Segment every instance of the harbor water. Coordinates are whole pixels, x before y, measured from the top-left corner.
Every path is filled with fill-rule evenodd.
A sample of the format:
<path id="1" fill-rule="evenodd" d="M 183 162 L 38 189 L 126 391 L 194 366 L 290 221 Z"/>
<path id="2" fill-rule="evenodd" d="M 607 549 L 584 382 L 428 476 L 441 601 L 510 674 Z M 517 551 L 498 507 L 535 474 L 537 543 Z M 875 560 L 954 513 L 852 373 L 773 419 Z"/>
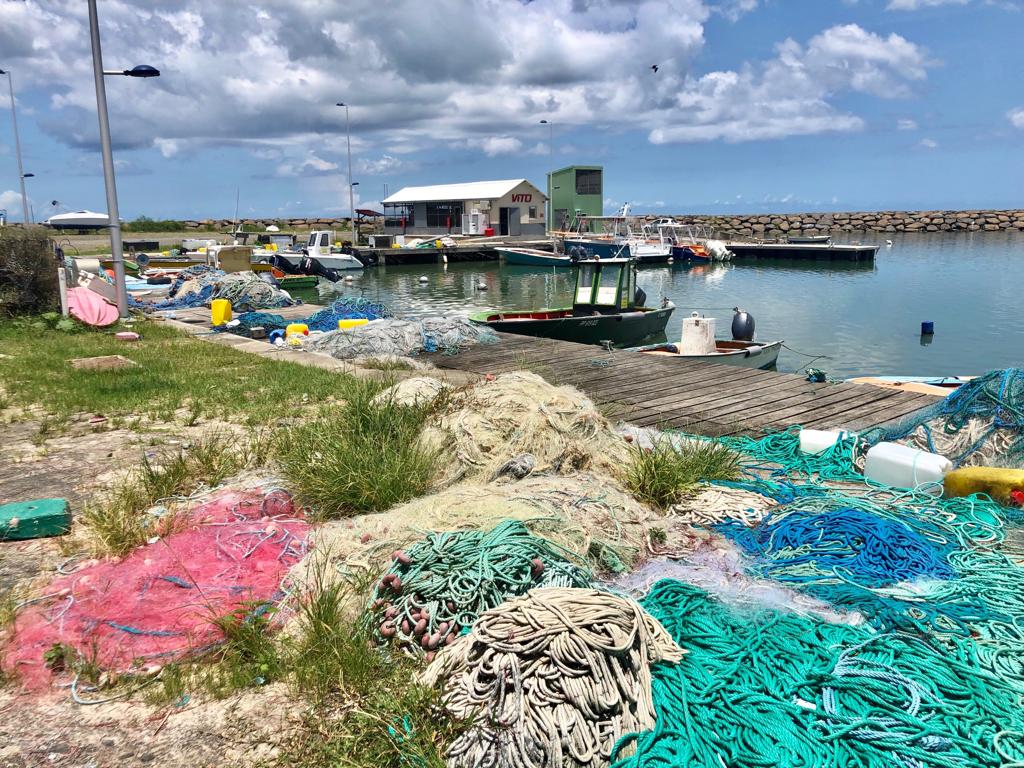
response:
<path id="1" fill-rule="evenodd" d="M 864 375 L 966 375 L 1024 364 L 1024 233 L 1001 232 L 960 234 L 878 234 L 864 241 L 883 244 L 873 264 L 821 261 L 745 261 L 724 265 L 654 265 L 641 268 L 638 283 L 647 293 L 649 306 L 667 296 L 677 307 L 666 333 L 671 340 L 679 340 L 683 320 L 692 310 L 717 319 L 719 336 L 728 336 L 733 305 L 745 309 L 756 317 L 758 341 L 784 339 L 787 347 L 779 357 L 779 370 L 798 371 L 810 365 L 842 378 Z M 511 266 L 493 261 L 442 265 L 385 266 L 366 269 L 347 284 L 339 284 L 340 295 L 357 295 L 383 302 L 402 315 L 447 311 L 467 313 L 484 309 L 533 309 L 570 304 L 573 271 Z M 333 293 L 312 291 L 300 295 L 304 300 L 327 303 Z M 934 336 L 920 336 L 921 323 L 934 322 Z"/>

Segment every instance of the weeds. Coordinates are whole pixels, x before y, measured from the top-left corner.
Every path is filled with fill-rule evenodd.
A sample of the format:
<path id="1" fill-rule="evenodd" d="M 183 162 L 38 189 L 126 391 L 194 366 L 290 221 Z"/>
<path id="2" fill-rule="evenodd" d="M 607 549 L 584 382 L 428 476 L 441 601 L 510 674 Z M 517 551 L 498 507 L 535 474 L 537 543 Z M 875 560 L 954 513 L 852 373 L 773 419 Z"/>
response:
<path id="1" fill-rule="evenodd" d="M 352 605 L 365 605 L 366 591 L 352 582 L 325 578 L 330 559 L 323 557 L 313 566 L 310 582 L 301 600 L 298 635 L 291 653 L 291 681 L 298 695 L 309 696 L 312 702 L 300 730 L 292 733 L 279 758 L 280 765 L 292 766 L 348 765 L 369 768 L 404 768 L 412 764 L 424 768 L 443 768 L 445 748 L 457 734 L 461 724 L 439 714 L 442 709 L 438 693 L 415 683 L 415 665 L 408 656 L 377 647 L 364 614 L 352 620 Z"/>
<path id="2" fill-rule="evenodd" d="M 368 369 L 384 371 L 409 371 L 416 369 L 411 363 L 400 359 L 378 358 L 366 358 L 359 361 L 360 367 Z"/>
<path id="3" fill-rule="evenodd" d="M 88 548 L 96 555 L 123 555 L 144 543 L 152 534 L 165 535 L 174 530 L 177 520 L 173 515 L 160 518 L 156 523 L 144 514 L 145 510 L 163 500 L 190 495 L 202 487 L 212 487 L 245 469 L 262 465 L 269 451 L 270 434 L 263 431 L 242 438 L 228 433 L 212 432 L 195 441 L 188 450 L 182 447 L 166 450 L 151 457 L 144 453 L 138 468 L 113 487 L 98 502 L 87 504 L 80 517 L 87 529 Z"/>
<path id="4" fill-rule="evenodd" d="M 312 507 L 320 518 L 327 519 L 383 510 L 427 492 L 437 472 L 439 458 L 436 452 L 425 447 L 419 441 L 420 431 L 431 410 L 430 406 L 400 406 L 391 401 L 373 401 L 387 384 L 357 379 L 345 392 L 346 402 L 340 406 L 326 409 L 314 419 L 285 430 L 279 443 L 278 457 L 284 478 L 302 502 Z"/>
<path id="5" fill-rule="evenodd" d="M 631 446 L 631 457 L 623 478 L 625 485 L 637 499 L 665 509 L 680 501 L 693 486 L 702 481 L 735 479 L 739 471 L 739 458 L 734 452 L 715 442 L 694 439 L 681 441 L 676 447 L 667 439 L 660 439 L 650 448 Z"/>

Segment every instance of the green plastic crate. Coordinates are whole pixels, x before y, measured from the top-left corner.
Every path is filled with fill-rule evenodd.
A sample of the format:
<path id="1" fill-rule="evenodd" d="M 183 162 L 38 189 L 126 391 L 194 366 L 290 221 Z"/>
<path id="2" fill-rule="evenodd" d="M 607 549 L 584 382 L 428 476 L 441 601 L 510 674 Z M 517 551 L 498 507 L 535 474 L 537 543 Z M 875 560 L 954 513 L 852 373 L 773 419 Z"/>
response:
<path id="1" fill-rule="evenodd" d="M 71 512 L 68 500 L 60 498 L 50 498 L 0 505 L 0 540 L 13 540 L 28 539 L 61 535 L 68 533 L 71 526 Z"/>

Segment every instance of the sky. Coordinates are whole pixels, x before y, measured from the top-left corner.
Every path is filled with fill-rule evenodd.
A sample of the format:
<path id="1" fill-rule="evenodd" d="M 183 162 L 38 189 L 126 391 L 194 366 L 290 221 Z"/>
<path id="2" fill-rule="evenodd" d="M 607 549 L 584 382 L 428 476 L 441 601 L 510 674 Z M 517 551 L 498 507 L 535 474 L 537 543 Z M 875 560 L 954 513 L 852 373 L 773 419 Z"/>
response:
<path id="1" fill-rule="evenodd" d="M 359 207 L 371 207 L 403 186 L 524 177 L 543 188 L 548 169 L 576 164 L 604 165 L 606 210 L 628 201 L 637 213 L 730 213 L 1024 207 L 1024 45 L 1024 0 L 429 0 L 218 0 L 98 0 L 105 68 L 158 67 L 159 79 L 106 78 L 121 217 L 231 218 L 238 196 L 240 217 L 340 216 L 349 213 L 345 110 L 337 102 L 350 104 L 352 171 Z M 86 6 L 81 0 L 0 0 L 0 68 L 12 72 L 28 190 L 36 220 L 67 210 L 106 211 Z M 0 205 L 14 222 L 22 218 L 6 79 L 0 76 Z"/>

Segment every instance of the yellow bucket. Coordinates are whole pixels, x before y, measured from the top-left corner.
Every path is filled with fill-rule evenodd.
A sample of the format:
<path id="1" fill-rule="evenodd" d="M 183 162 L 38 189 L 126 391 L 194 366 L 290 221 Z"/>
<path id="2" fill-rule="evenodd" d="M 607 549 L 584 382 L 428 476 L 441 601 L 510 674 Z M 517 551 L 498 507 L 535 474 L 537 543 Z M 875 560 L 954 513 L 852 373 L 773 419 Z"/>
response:
<path id="1" fill-rule="evenodd" d="M 226 299 L 216 299 L 211 302 L 211 322 L 213 326 L 219 326 L 231 320 L 232 318 L 232 305 L 230 301 Z"/>
<path id="2" fill-rule="evenodd" d="M 368 323 L 368 319 L 363 318 L 359 319 L 338 319 L 338 330 L 347 330 L 355 327 L 364 325 Z"/>
<path id="3" fill-rule="evenodd" d="M 309 332 L 307 324 L 301 323 L 292 323 L 287 326 L 285 332 L 286 338 L 295 334 L 304 335 L 308 335 Z"/>

